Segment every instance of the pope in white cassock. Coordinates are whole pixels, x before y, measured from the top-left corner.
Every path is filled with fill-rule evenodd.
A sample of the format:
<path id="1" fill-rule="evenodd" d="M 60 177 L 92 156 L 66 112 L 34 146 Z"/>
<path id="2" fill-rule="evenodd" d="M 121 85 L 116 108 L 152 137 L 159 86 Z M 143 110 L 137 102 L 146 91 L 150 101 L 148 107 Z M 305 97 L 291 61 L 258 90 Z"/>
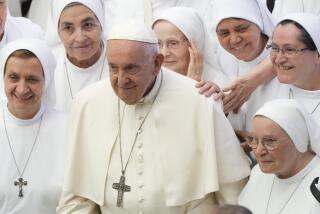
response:
<path id="1" fill-rule="evenodd" d="M 107 52 L 110 74 L 110 82 L 103 80 L 88 87 L 78 94 L 74 101 L 70 114 L 69 140 L 70 144 L 63 192 L 57 212 L 62 213 L 130 213 L 209 213 L 216 203 L 236 203 L 239 192 L 242 188 L 250 170 L 248 162 L 224 114 L 213 104 L 213 100 L 200 95 L 194 87 L 195 81 L 169 70 L 161 68 L 163 58 L 158 49 L 158 40 L 153 31 L 141 23 L 127 21 L 127 23 L 117 25 L 110 33 L 107 44 Z"/>
<path id="2" fill-rule="evenodd" d="M 21 17 L 12 17 L 9 12 L 7 5 L 7 0 L 0 0 L 0 49 L 6 44 L 11 41 L 21 38 L 35 38 L 42 39 L 44 38 L 44 34 L 41 28 L 37 25 L 33 23 L 29 20 L 25 18 Z"/>
<path id="3" fill-rule="evenodd" d="M 0 214 L 15 214 L 54 214 L 62 190 L 65 140 L 65 128 L 66 120 L 65 115 L 52 109 L 51 106 L 53 96 L 50 92 L 50 86 L 52 81 L 55 64 L 55 60 L 48 46 L 42 40 L 30 39 L 19 39 L 7 44 L 1 51 L 0 62 L 0 68 L 2 72 L 0 84 L 3 94 L 3 87 L 5 92 L 7 100 L 6 104 L 0 110 Z"/>

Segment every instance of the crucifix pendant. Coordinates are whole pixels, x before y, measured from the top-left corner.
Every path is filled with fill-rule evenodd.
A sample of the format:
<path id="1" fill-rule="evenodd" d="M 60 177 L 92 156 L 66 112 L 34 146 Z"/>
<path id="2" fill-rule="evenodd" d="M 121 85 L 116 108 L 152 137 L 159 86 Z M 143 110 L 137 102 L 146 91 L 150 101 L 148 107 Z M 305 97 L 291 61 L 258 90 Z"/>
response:
<path id="1" fill-rule="evenodd" d="M 112 188 L 118 190 L 117 203 L 117 207 L 123 207 L 123 198 L 124 192 L 129 192 L 131 191 L 131 187 L 125 184 L 125 176 L 123 175 L 121 175 L 119 182 L 120 183 L 113 183 Z"/>
<path id="2" fill-rule="evenodd" d="M 18 181 L 14 181 L 14 185 L 17 186 L 19 186 L 19 195 L 17 196 L 22 197 L 23 197 L 23 186 L 27 186 L 27 181 L 24 181 L 22 177 L 18 178 Z"/>

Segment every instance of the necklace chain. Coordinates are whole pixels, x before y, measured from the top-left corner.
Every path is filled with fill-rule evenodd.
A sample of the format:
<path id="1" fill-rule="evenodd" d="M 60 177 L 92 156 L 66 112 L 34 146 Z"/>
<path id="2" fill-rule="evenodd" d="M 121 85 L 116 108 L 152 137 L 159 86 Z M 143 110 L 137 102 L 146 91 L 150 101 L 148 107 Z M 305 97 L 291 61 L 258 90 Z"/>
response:
<path id="1" fill-rule="evenodd" d="M 8 134 L 6 121 L 5 120 L 5 113 L 3 109 L 3 122 L 5 131 L 8 144 L 14 161 L 14 163 L 19 174 L 19 176 L 21 179 L 29 162 L 30 158 L 32 154 L 36 143 L 40 132 L 40 129 L 42 122 L 43 115 L 41 116 L 38 128 L 36 134 L 36 136 L 33 143 L 30 151 L 26 162 L 21 172 L 17 163 L 17 161 L 14 154 L 11 142 Z"/>
<path id="2" fill-rule="evenodd" d="M 290 88 L 289 91 L 289 98 L 291 99 L 295 99 L 294 96 L 292 88 Z M 311 112 L 311 114 L 312 114 L 316 111 L 320 104 L 320 100 L 315 107 Z"/>
<path id="3" fill-rule="evenodd" d="M 72 90 L 71 83 L 68 72 L 68 67 L 66 63 L 66 59 L 64 63 L 67 79 L 68 84 L 69 88 L 69 90 L 72 100 L 74 97 Z M 103 63 L 101 68 L 99 76 L 99 80 L 101 80 L 103 71 L 104 69 L 106 58 L 105 56 L 103 62 Z"/>
<path id="4" fill-rule="evenodd" d="M 302 183 L 304 179 L 307 176 L 304 176 L 299 182 L 295 188 L 292 192 L 289 197 L 282 206 L 279 212 L 277 213 L 280 214 L 282 212 L 291 199 Z M 268 199 L 265 214 L 268 214 L 269 208 L 269 204 L 273 190 L 274 183 L 275 181 L 275 177 L 277 176 L 274 176 L 271 188 Z"/>
<path id="5" fill-rule="evenodd" d="M 141 128 L 143 125 L 152 109 L 154 103 L 157 98 L 160 91 L 162 85 L 163 77 L 162 70 L 161 72 L 161 76 L 160 85 L 157 91 L 149 109 L 144 118 L 140 124 L 136 132 L 131 148 L 128 158 L 126 162 L 125 167 L 123 163 L 122 142 L 121 139 L 121 134 L 122 124 L 124 116 L 124 112 L 126 105 L 124 106 L 123 111 L 122 117 L 120 120 L 120 100 L 118 97 L 118 123 L 119 127 L 118 134 L 116 140 L 119 139 L 120 155 L 121 161 L 121 172 L 123 176 L 124 176 L 129 162 L 131 158 L 132 154 L 134 148 L 139 134 L 140 134 L 141 130 Z"/>

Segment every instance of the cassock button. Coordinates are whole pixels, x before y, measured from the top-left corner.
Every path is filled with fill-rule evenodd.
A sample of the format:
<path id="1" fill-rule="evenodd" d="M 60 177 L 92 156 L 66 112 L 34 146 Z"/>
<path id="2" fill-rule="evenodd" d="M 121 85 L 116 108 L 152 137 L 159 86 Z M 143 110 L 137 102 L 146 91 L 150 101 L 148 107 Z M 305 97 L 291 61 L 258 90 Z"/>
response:
<path id="1" fill-rule="evenodd" d="M 143 174 L 143 170 L 139 170 L 138 174 L 141 175 Z"/>
<path id="2" fill-rule="evenodd" d="M 139 143 L 138 146 L 139 149 L 141 149 L 143 145 L 142 143 Z"/>
<path id="3" fill-rule="evenodd" d="M 139 211 L 139 214 L 144 214 L 144 212 L 143 211 Z"/>
<path id="4" fill-rule="evenodd" d="M 139 203 L 143 203 L 144 201 L 145 200 L 141 197 L 139 200 Z"/>
<path id="5" fill-rule="evenodd" d="M 143 116 L 138 116 L 140 117 L 137 119 L 142 120 L 145 118 Z"/>
<path id="6" fill-rule="evenodd" d="M 139 187 L 141 190 L 144 186 L 144 184 L 140 184 Z"/>
<path id="7" fill-rule="evenodd" d="M 145 162 L 144 161 L 143 155 L 139 155 L 138 158 L 139 162 L 141 163 Z"/>

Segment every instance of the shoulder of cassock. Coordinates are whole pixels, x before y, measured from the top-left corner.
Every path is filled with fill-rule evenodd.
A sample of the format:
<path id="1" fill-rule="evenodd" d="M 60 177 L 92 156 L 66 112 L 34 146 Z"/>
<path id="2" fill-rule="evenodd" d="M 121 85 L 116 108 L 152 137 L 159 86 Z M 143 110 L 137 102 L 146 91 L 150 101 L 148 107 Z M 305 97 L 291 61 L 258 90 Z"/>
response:
<path id="1" fill-rule="evenodd" d="M 23 17 L 13 17 L 9 15 L 6 20 L 5 29 L 6 33 L 8 37 L 8 42 L 16 39 L 23 38 L 31 38 L 44 39 L 44 32 L 39 25 L 38 25 L 34 23 L 28 19 Z"/>
<path id="2" fill-rule="evenodd" d="M 164 191 L 167 206 L 175 206 L 182 205 L 194 200 L 202 198 L 207 194 L 219 190 L 220 177 L 216 152 L 217 136 L 223 133 L 215 133 L 215 126 L 221 121 L 214 121 L 217 107 L 213 107 L 213 101 L 198 94 L 194 81 L 163 68 L 163 83 L 150 117 L 157 131 L 152 130 L 155 140 L 160 142 L 154 145 L 160 145 L 156 148 L 163 158 L 163 165 L 162 169 L 164 176 Z M 70 145 L 67 166 L 67 171 L 64 190 L 89 199 L 100 205 L 104 202 L 104 193 L 111 151 L 118 131 L 117 104 L 118 99 L 113 91 L 109 81 L 103 80 L 88 87 L 78 94 L 74 101 L 70 114 L 69 139 Z M 240 169 L 239 178 L 230 178 L 237 180 L 247 176 L 249 172 L 243 173 Z M 229 128 L 221 123 L 221 128 Z"/>

